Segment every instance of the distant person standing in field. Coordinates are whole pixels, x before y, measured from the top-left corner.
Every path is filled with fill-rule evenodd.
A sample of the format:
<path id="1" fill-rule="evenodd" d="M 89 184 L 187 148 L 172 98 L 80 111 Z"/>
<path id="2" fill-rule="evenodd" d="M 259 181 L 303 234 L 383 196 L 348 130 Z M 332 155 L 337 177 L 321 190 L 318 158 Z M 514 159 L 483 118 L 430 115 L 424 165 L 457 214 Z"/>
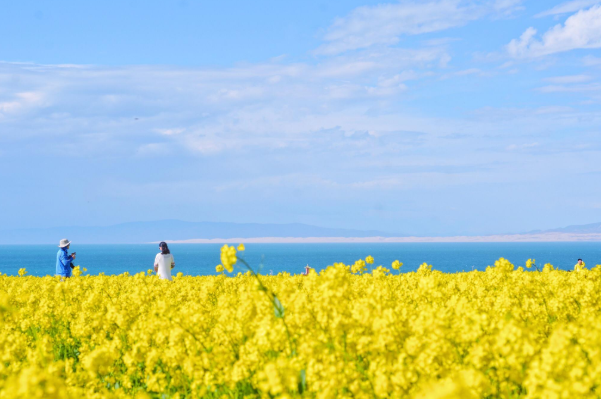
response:
<path id="1" fill-rule="evenodd" d="M 75 252 L 69 255 L 67 251 L 70 247 L 70 241 L 67 239 L 61 239 L 59 245 L 59 250 L 57 254 L 56 267 L 56 275 L 66 278 L 71 277 L 73 266 L 72 262 L 77 257 Z"/>
<path id="2" fill-rule="evenodd" d="M 585 264 L 582 259 L 578 259 L 577 263 L 574 267 L 574 271 L 580 271 L 584 269 L 585 268 Z"/>
<path id="3" fill-rule="evenodd" d="M 175 264 L 173 256 L 170 252 L 166 242 L 162 242 L 158 245 L 161 252 L 156 255 L 154 265 L 154 269 L 158 276 L 162 279 L 172 280 L 171 273 L 171 269 L 174 268 Z"/>
<path id="4" fill-rule="evenodd" d="M 312 269 L 308 264 L 305 266 L 305 270 L 302 274 L 301 272 L 301 275 L 305 275 L 305 276 L 309 275 L 311 269 Z"/>

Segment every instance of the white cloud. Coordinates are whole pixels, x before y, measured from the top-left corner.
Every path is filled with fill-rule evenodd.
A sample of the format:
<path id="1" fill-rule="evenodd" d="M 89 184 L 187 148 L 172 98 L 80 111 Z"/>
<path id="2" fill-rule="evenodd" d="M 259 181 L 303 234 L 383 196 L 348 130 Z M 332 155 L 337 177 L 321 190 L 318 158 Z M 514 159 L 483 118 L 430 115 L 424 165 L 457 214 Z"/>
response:
<path id="1" fill-rule="evenodd" d="M 414 87 L 435 85 L 443 73 L 452 76 L 481 75 L 484 71 L 472 68 L 453 72 L 443 68 L 449 56 L 445 48 L 406 49 L 377 47 L 319 60 L 317 64 L 270 62 L 226 68 L 195 68 L 147 66 L 65 68 L 48 66 L 0 64 L 0 76 L 12 76 L 14 83 L 3 88 L 1 101 L 25 100 L 17 93 L 39 93 L 27 112 L 9 120 L 0 118 L 0 140 L 5 136 L 27 148 L 22 150 L 29 155 L 69 152 L 92 159 L 110 154 L 115 160 L 134 156 L 138 162 L 149 162 L 166 152 L 178 162 L 184 159 L 210 164 L 216 179 L 225 184 L 231 180 L 222 170 L 241 159 L 256 170 L 241 170 L 237 179 L 245 180 L 253 174 L 269 175 L 275 171 L 284 175 L 302 170 L 345 188 L 399 189 L 431 181 L 432 174 L 422 173 L 397 185 L 394 169 L 402 165 L 443 165 L 433 174 L 443 174 L 454 163 L 482 164 L 521 156 L 520 149 L 500 154 L 499 150 L 522 142 L 521 135 L 528 134 L 527 143 L 537 142 L 545 149 L 550 133 L 581 127 L 598 126 L 601 116 L 558 107 L 507 111 L 501 115 L 466 115 L 461 92 L 451 100 L 459 112 L 440 118 L 428 107 L 419 108 L 419 96 L 435 94 L 436 87 L 413 93 Z M 495 181 L 495 174 L 478 168 L 480 181 Z M 556 84 L 576 84 L 575 77 L 557 77 Z M 457 184 L 476 178 L 472 172 L 460 173 L 466 177 L 452 181 Z M 468 135 L 470 140 L 441 139 L 456 134 Z M 451 184 L 442 177 L 436 177 L 436 184 Z M 345 181 L 345 176 L 353 176 L 353 181 Z"/>
<path id="2" fill-rule="evenodd" d="M 181 128 L 172 128 L 168 129 L 156 129 L 154 130 L 162 135 L 170 136 L 179 134 L 185 131 L 185 129 Z"/>
<path id="3" fill-rule="evenodd" d="M 536 114 L 542 115 L 547 114 L 559 114 L 574 113 L 575 110 L 571 107 L 567 106 L 545 106 L 537 108 L 533 112 Z"/>
<path id="4" fill-rule="evenodd" d="M 562 3 L 548 10 L 542 12 L 534 16 L 537 18 L 548 16 L 565 14 L 570 13 L 601 3 L 601 0 L 575 0 Z"/>
<path id="5" fill-rule="evenodd" d="M 574 93 L 597 92 L 601 91 L 601 84 L 597 83 L 589 83 L 591 84 L 573 85 L 552 85 L 544 86 L 538 89 L 540 92 L 547 93 L 571 92 Z"/>
<path id="6" fill-rule="evenodd" d="M 532 143 L 516 144 L 512 144 L 506 147 L 506 150 L 511 151 L 519 151 L 530 150 L 536 148 L 540 146 L 540 144 L 536 142 Z"/>
<path id="7" fill-rule="evenodd" d="M 569 75 L 567 76 L 561 76 L 546 78 L 545 80 L 552 83 L 559 84 L 563 84 L 580 83 L 589 81 L 593 78 L 587 75 Z"/>
<path id="8" fill-rule="evenodd" d="M 333 57 L 315 65 L 305 64 L 263 63 L 229 68 L 188 68 L 148 66 L 64 68 L 45 65 L 0 63 L 0 77 L 9 76 L 12 83 L 5 86 L 0 94 L 0 137 L 12 135 L 17 140 L 28 140 L 27 145 L 39 151 L 56 151 L 75 148 L 78 154 L 96 156 L 102 149 L 121 157 L 130 154 L 152 156 L 166 143 L 175 151 L 211 156 L 231 151 L 240 153 L 262 150 L 312 148 L 318 143 L 321 148 L 330 148 L 335 143 L 346 151 L 354 151 L 359 147 L 356 141 L 337 141 L 341 137 L 317 133 L 340 126 L 343 132 L 363 131 L 388 132 L 386 119 L 365 114 L 378 108 L 377 102 L 397 98 L 410 88 L 413 81 L 428 78 L 448 60 L 447 52 L 440 48 L 412 49 L 407 50 L 395 48 L 359 52 L 352 56 Z M 408 130 L 418 130 L 418 119 L 411 116 L 404 123 L 400 117 L 394 124 Z M 390 149 L 414 144 L 391 142 Z M 377 147 L 378 141 L 365 139 L 368 144 Z"/>
<path id="9" fill-rule="evenodd" d="M 374 6 L 365 6 L 354 9 L 345 17 L 337 18 L 324 36 L 325 43 L 316 50 L 316 54 L 324 54 L 329 55 L 342 53 L 346 51 L 360 49 L 380 45 L 388 46 L 397 43 L 401 35 L 414 35 L 439 31 L 464 25 L 470 21 L 475 20 L 492 13 L 505 13 L 519 6 L 522 0 L 506 0 L 471 2 L 456 0 L 439 0 L 435 1 L 403 1 L 397 4 L 381 4 Z"/>
<path id="10" fill-rule="evenodd" d="M 530 27 L 517 39 L 512 40 L 506 47 L 510 56 L 517 58 L 531 58 L 578 49 L 586 49 L 601 48 L 601 6 L 594 6 L 587 10 L 582 10 L 568 18 L 564 24 L 558 24 L 544 33 L 541 39 L 536 38 L 537 29 Z"/>
<path id="11" fill-rule="evenodd" d="M 493 2 L 492 7 L 495 11 L 502 13 L 506 15 L 510 14 L 517 10 L 522 10 L 525 8 L 521 5 L 523 0 L 497 0 Z"/>
<path id="12" fill-rule="evenodd" d="M 11 99 L 4 101 L 0 101 L 0 118 L 8 115 L 26 111 L 28 109 L 38 106 L 43 105 L 44 94 L 40 92 L 28 91 L 30 92 L 20 92 L 14 93 Z"/>
<path id="13" fill-rule="evenodd" d="M 431 79 L 436 82 L 441 75 L 439 67 L 447 52 L 430 48 L 424 51 L 395 49 L 361 52 L 355 57 L 336 57 L 318 65 L 269 63 L 222 69 L 145 67 L 38 68 L 12 64 L 0 64 L 0 72 L 15 77 L 16 85 L 5 89 L 3 96 L 10 101 L 17 99 L 31 101 L 26 114 L 0 120 L 0 137 L 9 136 L 43 152 L 58 146 L 69 146 L 82 155 L 110 152 L 120 157 L 129 154 L 150 155 L 161 146 L 169 147 L 173 153 L 181 152 L 206 156 L 278 151 L 338 151 L 346 157 L 364 153 L 375 155 L 402 153 L 410 149 L 426 147 L 438 137 L 459 133 L 480 135 L 504 132 L 508 124 L 523 120 L 523 125 L 546 131 L 557 128 L 558 108 L 552 108 L 552 118 L 537 119 L 538 111 L 526 110 L 519 118 L 515 115 L 500 121 L 494 115 L 481 118 L 440 119 L 421 115 L 402 98 L 413 96 L 411 92 L 416 80 Z M 570 84 L 573 90 L 595 90 L 597 86 L 582 86 L 584 77 L 551 77 L 555 86 L 541 90 L 565 90 L 563 85 Z M 336 66 L 372 59 L 374 65 L 350 76 L 346 72 L 336 73 Z M 478 69 L 465 69 L 454 75 L 482 74 Z M 277 84 L 266 81 L 269 76 L 282 76 Z M 244 93 L 249 89 L 252 95 L 229 96 L 222 93 Z M 391 132 L 420 132 L 419 136 Z M 508 132 L 523 132 L 512 125 Z M 578 117 L 574 116 L 568 120 L 578 124 Z"/>
<path id="14" fill-rule="evenodd" d="M 583 57 L 583 64 L 586 66 L 601 66 L 601 57 L 595 57 L 590 55 Z"/>

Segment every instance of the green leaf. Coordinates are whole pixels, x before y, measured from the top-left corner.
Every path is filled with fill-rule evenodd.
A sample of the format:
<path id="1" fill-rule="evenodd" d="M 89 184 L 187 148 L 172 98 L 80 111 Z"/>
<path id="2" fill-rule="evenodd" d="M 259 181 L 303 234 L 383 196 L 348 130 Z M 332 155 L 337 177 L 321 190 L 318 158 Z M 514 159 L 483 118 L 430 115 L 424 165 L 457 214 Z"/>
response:
<path id="1" fill-rule="evenodd" d="M 283 306 L 277 297 L 277 296 L 274 295 L 274 312 L 276 317 L 279 318 L 283 318 L 285 310 Z"/>
<path id="2" fill-rule="evenodd" d="M 298 389 L 300 394 L 303 394 L 304 391 L 306 391 L 306 372 L 303 368 L 300 372 L 300 377 L 298 385 Z"/>

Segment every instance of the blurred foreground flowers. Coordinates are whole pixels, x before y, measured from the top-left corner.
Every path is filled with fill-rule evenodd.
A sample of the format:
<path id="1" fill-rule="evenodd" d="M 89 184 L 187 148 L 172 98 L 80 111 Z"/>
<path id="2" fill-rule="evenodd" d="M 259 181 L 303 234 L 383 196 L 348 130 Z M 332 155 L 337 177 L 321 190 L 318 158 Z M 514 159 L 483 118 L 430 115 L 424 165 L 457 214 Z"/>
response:
<path id="1" fill-rule="evenodd" d="M 62 282 L 55 277 L 0 276 L 0 398 L 132 397 L 181 398 L 212 397 L 308 397 L 511 398 L 580 398 L 601 396 L 601 266 L 571 274 L 546 265 L 541 272 L 527 272 L 502 258 L 484 272 L 444 274 L 424 263 L 416 272 L 393 275 L 384 267 L 366 270 L 373 258 L 350 265 L 339 264 L 306 276 L 254 276 L 247 272 L 232 278 L 223 273 L 237 264 L 235 247 L 223 250 L 221 275 L 200 277 L 177 276 L 172 283 L 147 274 L 108 276 L 79 276 Z M 397 270 L 402 264 L 397 261 L 390 266 Z"/>

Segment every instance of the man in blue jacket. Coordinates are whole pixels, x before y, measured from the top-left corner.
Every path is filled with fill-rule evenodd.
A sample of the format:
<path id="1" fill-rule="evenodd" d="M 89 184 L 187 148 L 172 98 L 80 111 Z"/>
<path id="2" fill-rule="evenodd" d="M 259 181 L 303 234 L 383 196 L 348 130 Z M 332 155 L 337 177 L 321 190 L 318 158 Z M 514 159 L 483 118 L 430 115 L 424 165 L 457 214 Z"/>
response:
<path id="1" fill-rule="evenodd" d="M 69 255 L 67 251 L 70 246 L 70 241 L 66 239 L 61 239 L 59 246 L 59 250 L 57 254 L 56 269 L 56 275 L 63 277 L 71 277 L 72 261 L 75 259 L 76 255 L 75 253 Z"/>

